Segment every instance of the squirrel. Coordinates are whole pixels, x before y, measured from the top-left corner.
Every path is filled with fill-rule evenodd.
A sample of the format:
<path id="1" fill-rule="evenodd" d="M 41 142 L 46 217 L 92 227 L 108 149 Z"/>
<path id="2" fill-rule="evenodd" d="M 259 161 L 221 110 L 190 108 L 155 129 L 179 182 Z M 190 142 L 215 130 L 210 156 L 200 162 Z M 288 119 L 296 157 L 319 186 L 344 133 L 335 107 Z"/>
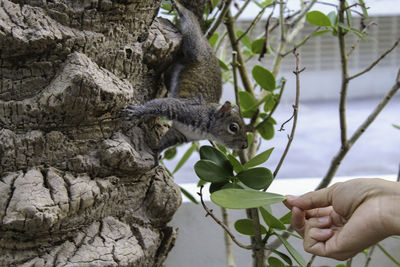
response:
<path id="1" fill-rule="evenodd" d="M 170 97 L 154 99 L 140 106 L 129 105 L 123 111 L 125 116 L 132 117 L 138 117 L 144 115 L 148 115 L 167 118 L 173 122 L 171 127 L 161 139 L 154 150 L 155 165 L 158 165 L 159 154 L 165 149 L 174 145 L 199 140 L 211 140 L 233 149 L 244 149 L 248 147 L 245 123 L 236 106 L 232 107 L 231 103 L 227 100 L 221 107 L 218 103 L 222 92 L 221 72 L 218 61 L 208 41 L 203 35 L 198 21 L 195 15 L 178 2 L 171 0 L 172 6 L 178 13 L 180 30 L 182 35 L 181 50 L 182 55 L 178 57 L 165 74 L 166 85 L 170 93 Z"/>

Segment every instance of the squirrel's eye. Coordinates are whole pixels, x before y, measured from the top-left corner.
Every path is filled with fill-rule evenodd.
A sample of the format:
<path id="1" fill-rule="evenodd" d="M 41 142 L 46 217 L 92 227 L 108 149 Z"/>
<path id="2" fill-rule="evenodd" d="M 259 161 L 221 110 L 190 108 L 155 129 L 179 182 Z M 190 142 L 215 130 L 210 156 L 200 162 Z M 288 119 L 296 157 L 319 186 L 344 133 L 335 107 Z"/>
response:
<path id="1" fill-rule="evenodd" d="M 233 133 L 233 134 L 237 133 L 237 132 L 239 128 L 239 127 L 237 123 L 231 123 L 229 126 L 229 132 Z"/>

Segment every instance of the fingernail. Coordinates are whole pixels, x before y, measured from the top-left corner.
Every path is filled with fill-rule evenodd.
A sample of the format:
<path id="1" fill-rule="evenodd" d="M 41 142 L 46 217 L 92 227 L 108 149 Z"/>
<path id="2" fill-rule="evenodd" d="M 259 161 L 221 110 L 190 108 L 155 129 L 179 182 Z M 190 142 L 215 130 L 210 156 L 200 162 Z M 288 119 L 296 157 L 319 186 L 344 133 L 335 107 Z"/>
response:
<path id="1" fill-rule="evenodd" d="M 286 195 L 286 199 L 289 201 L 292 201 L 298 198 L 297 196 L 291 195 Z"/>
<path id="2" fill-rule="evenodd" d="M 319 217 L 318 220 L 320 223 L 325 224 L 329 222 L 329 217 L 327 216 L 323 217 Z"/>

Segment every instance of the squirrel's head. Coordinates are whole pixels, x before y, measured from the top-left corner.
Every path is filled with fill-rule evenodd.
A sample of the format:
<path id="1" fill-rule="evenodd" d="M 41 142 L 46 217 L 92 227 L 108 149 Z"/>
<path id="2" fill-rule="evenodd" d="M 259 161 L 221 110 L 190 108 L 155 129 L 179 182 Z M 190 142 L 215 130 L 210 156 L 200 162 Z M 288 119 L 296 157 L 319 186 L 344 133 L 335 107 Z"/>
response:
<path id="1" fill-rule="evenodd" d="M 229 101 L 226 101 L 218 110 L 215 117 L 214 125 L 212 134 L 214 135 L 217 142 L 227 147 L 234 149 L 243 149 L 247 148 L 248 144 L 247 138 L 246 127 L 237 107 L 233 107 Z"/>

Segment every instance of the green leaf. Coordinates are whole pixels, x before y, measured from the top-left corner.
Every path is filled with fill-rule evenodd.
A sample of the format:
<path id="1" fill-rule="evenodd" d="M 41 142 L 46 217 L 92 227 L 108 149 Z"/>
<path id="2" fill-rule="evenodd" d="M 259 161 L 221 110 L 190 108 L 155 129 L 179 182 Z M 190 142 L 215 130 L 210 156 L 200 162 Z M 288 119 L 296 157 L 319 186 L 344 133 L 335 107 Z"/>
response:
<path id="1" fill-rule="evenodd" d="M 208 182 L 201 179 L 200 178 L 198 184 L 197 182 L 197 187 L 200 187 L 206 184 Z"/>
<path id="2" fill-rule="evenodd" d="M 311 24 L 315 26 L 324 27 L 328 27 L 332 26 L 331 20 L 330 20 L 328 16 L 319 11 L 311 11 L 306 14 L 306 20 Z"/>
<path id="3" fill-rule="evenodd" d="M 215 163 L 209 160 L 199 160 L 194 166 L 195 173 L 196 173 L 198 177 L 205 181 L 213 183 L 217 183 L 228 182 L 231 175 L 228 170 L 225 169 L 221 167 Z"/>
<path id="4" fill-rule="evenodd" d="M 265 162 L 268 160 L 274 148 L 271 148 L 259 154 L 244 164 L 244 168 L 246 169 L 252 167 L 263 164 Z"/>
<path id="5" fill-rule="evenodd" d="M 164 159 L 169 160 L 173 159 L 175 156 L 177 152 L 177 150 L 175 146 L 174 147 L 167 149 L 164 153 Z"/>
<path id="6" fill-rule="evenodd" d="M 198 142 L 193 142 L 191 146 L 185 153 L 181 159 L 176 166 L 172 173 L 175 174 L 186 162 L 190 157 L 194 151 L 195 151 L 198 146 Z"/>
<path id="7" fill-rule="evenodd" d="M 306 267 L 307 265 L 307 264 L 303 257 L 294 248 L 287 240 L 280 235 L 279 234 L 275 234 L 285 247 L 289 253 L 301 267 Z"/>
<path id="8" fill-rule="evenodd" d="M 346 267 L 346 265 L 344 264 L 338 264 L 334 267 Z"/>
<path id="9" fill-rule="evenodd" d="M 230 71 L 230 69 L 225 62 L 220 59 L 218 59 L 219 65 L 222 70 L 226 71 Z"/>
<path id="10" fill-rule="evenodd" d="M 262 3 L 260 3 L 262 7 L 265 7 L 270 5 L 273 1 L 274 0 L 267 0 L 263 1 Z"/>
<path id="11" fill-rule="evenodd" d="M 214 33 L 209 39 L 209 44 L 210 42 L 211 47 L 215 47 L 216 44 L 219 38 L 219 34 L 218 33 Z"/>
<path id="12" fill-rule="evenodd" d="M 255 99 L 254 98 L 249 92 L 245 91 L 240 91 L 239 94 L 239 98 L 240 104 L 242 109 L 247 110 L 254 106 L 256 103 Z"/>
<path id="13" fill-rule="evenodd" d="M 273 91 L 276 87 L 276 83 L 274 75 L 268 70 L 263 67 L 259 65 L 255 65 L 252 71 L 253 79 L 264 89 L 269 91 Z"/>
<path id="14" fill-rule="evenodd" d="M 272 173 L 269 169 L 261 167 L 256 167 L 258 168 L 253 168 L 244 170 L 236 175 L 236 176 L 242 183 L 251 188 L 256 190 L 263 189 L 269 186 L 271 183 L 273 179 L 271 178 L 273 177 Z"/>
<path id="15" fill-rule="evenodd" d="M 286 199 L 284 196 L 278 194 L 267 192 L 243 189 L 224 189 L 213 193 L 210 197 L 213 202 L 218 205 L 222 207 L 233 209 L 241 209 L 256 208 L 262 206 L 281 202 Z"/>
<path id="16" fill-rule="evenodd" d="M 255 40 L 254 40 L 251 45 L 251 51 L 256 54 L 260 54 L 262 52 L 264 44 L 264 38 L 260 38 Z"/>
<path id="17" fill-rule="evenodd" d="M 222 145 L 221 145 L 217 143 L 216 146 L 218 149 L 219 150 L 224 154 L 227 154 L 228 152 L 227 148 Z"/>
<path id="18" fill-rule="evenodd" d="M 234 171 L 237 173 L 241 172 L 244 169 L 242 165 L 235 157 L 230 154 L 228 154 L 227 157 L 229 161 L 233 167 Z"/>
<path id="19" fill-rule="evenodd" d="M 269 227 L 273 229 L 284 230 L 286 229 L 285 225 L 278 219 L 272 215 L 272 214 L 262 207 L 259 208 L 259 209 L 263 218 L 265 222 Z"/>
<path id="20" fill-rule="evenodd" d="M 210 194 L 217 191 L 222 189 L 226 184 L 230 184 L 226 182 L 221 182 L 223 183 L 211 183 L 211 184 L 209 188 L 209 192 Z"/>
<path id="21" fill-rule="evenodd" d="M 327 29 L 323 30 L 320 30 L 313 33 L 312 36 L 314 37 L 323 35 L 332 31 L 331 29 Z"/>
<path id="22" fill-rule="evenodd" d="M 400 129 L 400 125 L 391 124 L 394 125 L 392 126 L 398 129 Z"/>
<path id="23" fill-rule="evenodd" d="M 234 223 L 234 227 L 236 230 L 238 232 L 242 234 L 251 236 L 255 236 L 254 225 L 254 223 L 252 219 L 239 219 Z M 260 225 L 260 231 L 262 235 L 267 233 L 267 232 L 266 228 L 262 225 Z"/>
<path id="24" fill-rule="evenodd" d="M 327 15 L 330 20 L 332 25 L 336 25 L 337 23 L 337 15 L 336 11 L 332 11 L 327 14 L 329 15 Z"/>
<path id="25" fill-rule="evenodd" d="M 271 252 L 277 255 L 283 259 L 286 263 L 288 263 L 289 266 L 292 266 L 293 264 L 291 258 L 285 254 L 281 252 L 276 250 L 276 249 L 271 248 Z"/>
<path id="26" fill-rule="evenodd" d="M 209 160 L 215 163 L 221 167 L 222 168 L 226 170 L 231 174 L 232 174 L 233 168 L 229 160 L 226 158 L 224 154 L 217 149 L 211 146 L 202 146 L 200 149 L 199 153 L 200 155 L 200 159 Z"/>
<path id="27" fill-rule="evenodd" d="M 265 98 L 264 111 L 267 112 L 271 111 L 274 107 L 276 103 L 275 96 L 272 94 L 268 94 L 266 100 Z"/>
<path id="28" fill-rule="evenodd" d="M 268 120 L 265 120 L 258 124 L 256 128 L 262 137 L 263 139 L 268 140 L 272 139 L 274 135 L 274 127 L 272 121 Z"/>
<path id="29" fill-rule="evenodd" d="M 181 193 L 185 196 L 191 201 L 196 204 L 200 204 L 198 202 L 193 195 L 186 190 L 182 187 L 180 187 Z"/>
<path id="30" fill-rule="evenodd" d="M 280 223 L 286 224 L 290 224 L 291 222 L 291 220 L 292 212 L 290 211 L 279 219 L 282 222 Z"/>
<path id="31" fill-rule="evenodd" d="M 285 267 L 285 264 L 277 258 L 270 256 L 268 259 L 269 266 L 272 267 Z"/>
<path id="32" fill-rule="evenodd" d="M 251 49 L 251 47 L 252 43 L 250 38 L 247 34 L 243 36 L 240 40 L 243 44 L 244 45 L 248 48 Z M 243 35 L 244 31 L 240 30 L 237 30 L 236 33 L 236 37 L 238 37 L 238 38 Z"/>
<path id="33" fill-rule="evenodd" d="M 364 0 L 359 0 L 359 2 L 361 6 L 363 13 L 364 18 L 367 18 L 365 19 L 369 18 L 368 12 L 365 4 Z"/>

